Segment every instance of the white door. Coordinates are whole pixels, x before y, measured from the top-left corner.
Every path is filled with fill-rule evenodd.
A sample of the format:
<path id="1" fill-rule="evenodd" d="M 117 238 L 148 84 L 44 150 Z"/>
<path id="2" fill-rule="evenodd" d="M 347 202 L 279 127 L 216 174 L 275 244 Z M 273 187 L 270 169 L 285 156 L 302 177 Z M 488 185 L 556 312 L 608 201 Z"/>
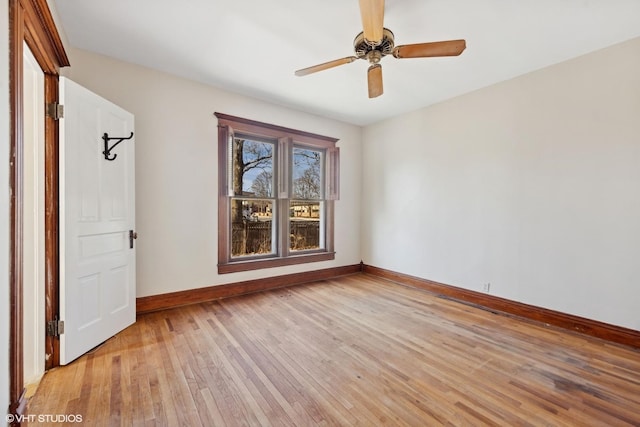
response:
<path id="1" fill-rule="evenodd" d="M 60 337 L 60 364 L 65 365 L 135 322 L 135 246 L 129 232 L 135 230 L 134 157 L 134 138 L 120 142 L 108 156 L 111 160 L 105 159 L 103 135 L 120 138 L 129 136 L 134 130 L 134 116 L 128 112 L 68 79 L 61 77 L 60 82 L 60 102 L 64 107 L 64 116 L 60 121 L 59 161 L 60 177 L 60 318 L 64 323 L 64 330 Z M 117 143 L 118 139 L 109 141 L 109 146 Z"/>

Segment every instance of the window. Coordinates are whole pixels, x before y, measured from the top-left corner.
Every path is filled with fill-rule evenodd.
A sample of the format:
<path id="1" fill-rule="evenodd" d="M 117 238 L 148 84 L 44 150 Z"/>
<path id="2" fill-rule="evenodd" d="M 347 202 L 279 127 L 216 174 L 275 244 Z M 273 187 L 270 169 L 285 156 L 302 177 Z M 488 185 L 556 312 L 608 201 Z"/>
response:
<path id="1" fill-rule="evenodd" d="M 335 255 L 333 243 L 334 201 L 338 199 L 339 150 L 336 146 L 337 139 L 235 117 L 215 112 L 219 124 L 218 147 L 219 188 L 218 227 L 218 273 L 227 273 L 334 259 Z"/>

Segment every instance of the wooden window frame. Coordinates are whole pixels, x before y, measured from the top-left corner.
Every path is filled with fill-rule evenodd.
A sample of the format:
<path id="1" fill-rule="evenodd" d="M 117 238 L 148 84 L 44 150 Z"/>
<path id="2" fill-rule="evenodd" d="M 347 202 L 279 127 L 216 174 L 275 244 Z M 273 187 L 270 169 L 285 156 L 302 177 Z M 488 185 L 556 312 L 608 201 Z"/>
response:
<path id="1" fill-rule="evenodd" d="M 339 197 L 339 149 L 336 145 L 338 139 L 216 112 L 215 115 L 218 119 L 218 273 L 222 274 L 330 260 L 335 259 L 334 238 L 335 208 L 334 203 Z M 271 139 L 278 142 L 279 147 L 277 154 L 282 162 L 284 147 L 302 146 L 324 150 L 326 154 L 325 161 L 325 185 L 323 202 L 325 206 L 325 248 L 318 250 L 292 253 L 282 240 L 276 255 L 262 258 L 241 259 L 231 259 L 230 212 L 231 192 L 229 186 L 229 140 L 234 137 L 235 132 L 245 135 Z M 281 165 L 286 172 L 275 174 L 276 183 L 275 195 L 277 199 L 290 201 L 288 160 Z M 279 235 L 283 235 L 282 230 L 287 227 L 288 219 L 287 215 L 279 215 L 277 227 Z"/>

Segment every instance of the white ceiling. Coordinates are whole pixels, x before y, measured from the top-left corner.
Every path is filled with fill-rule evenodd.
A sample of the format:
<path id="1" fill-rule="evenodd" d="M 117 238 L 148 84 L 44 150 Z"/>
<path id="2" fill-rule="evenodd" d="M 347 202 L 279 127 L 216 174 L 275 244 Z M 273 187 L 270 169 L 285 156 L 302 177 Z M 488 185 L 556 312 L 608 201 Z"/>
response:
<path id="1" fill-rule="evenodd" d="M 354 54 L 351 43 L 361 28 L 358 0 L 186 0 L 50 0 L 56 10 L 67 38 L 72 46 L 142 65 L 296 109 L 360 125 L 364 125 L 419 108 L 623 41 L 640 36 L 640 0 L 386 0 L 385 26 L 394 32 L 396 45 L 464 38 L 468 47 L 460 57 L 441 58 L 397 59 L 389 56 L 382 59 L 385 93 L 375 100 L 367 97 L 366 72 L 368 64 L 363 60 L 304 77 L 294 77 L 294 70 Z"/>

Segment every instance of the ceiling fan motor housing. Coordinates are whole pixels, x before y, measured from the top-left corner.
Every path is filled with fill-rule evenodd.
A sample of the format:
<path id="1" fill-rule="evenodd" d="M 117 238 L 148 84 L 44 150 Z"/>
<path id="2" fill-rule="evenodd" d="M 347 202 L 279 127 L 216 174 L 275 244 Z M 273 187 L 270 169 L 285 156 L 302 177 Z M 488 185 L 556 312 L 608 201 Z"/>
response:
<path id="1" fill-rule="evenodd" d="M 362 32 L 357 35 L 354 41 L 354 46 L 355 56 L 359 59 L 364 59 L 374 64 L 379 62 L 382 57 L 393 53 L 394 46 L 394 36 L 392 32 L 385 27 L 383 30 L 383 39 L 378 43 L 372 43 L 364 38 L 364 33 Z"/>

